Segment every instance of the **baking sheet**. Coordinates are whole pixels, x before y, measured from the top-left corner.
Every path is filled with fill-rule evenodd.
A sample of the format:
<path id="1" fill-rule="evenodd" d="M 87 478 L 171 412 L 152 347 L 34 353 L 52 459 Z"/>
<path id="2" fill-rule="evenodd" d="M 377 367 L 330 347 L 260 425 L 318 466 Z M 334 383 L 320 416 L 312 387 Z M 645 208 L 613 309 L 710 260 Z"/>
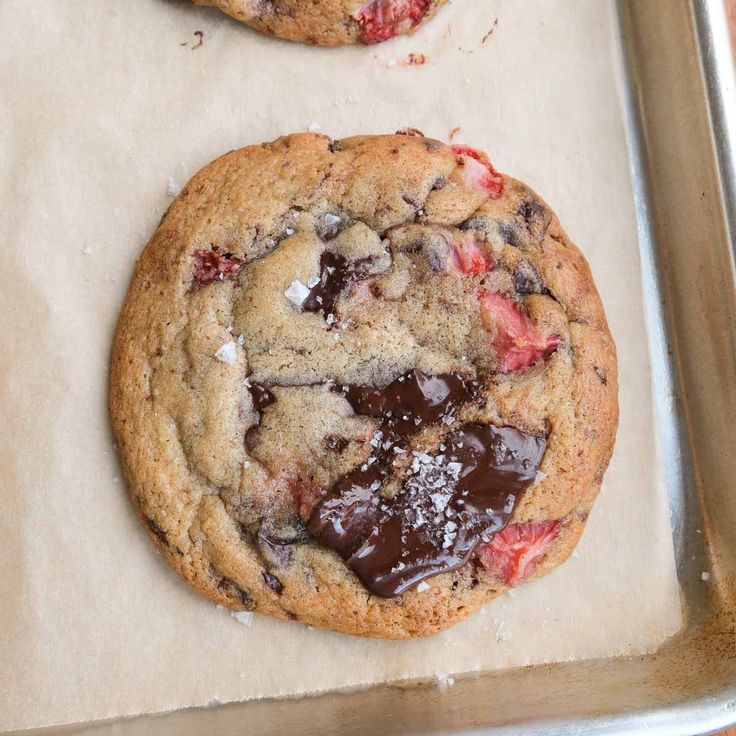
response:
<path id="1" fill-rule="evenodd" d="M 30 727 L 259 697 L 299 694 L 384 681 L 493 669 L 541 662 L 650 652 L 679 628 L 681 616 L 666 498 L 658 463 L 633 207 L 620 103 L 617 97 L 611 7 L 599 0 L 455 0 L 416 36 L 369 49 L 313 49 L 262 37 L 217 14 L 177 0 L 64 0 L 3 0 L 0 11 L 0 230 L 5 247 L 0 266 L 0 313 L 5 317 L 0 362 L 0 692 L 0 729 Z M 188 589 L 153 552 L 128 503 L 111 441 L 106 410 L 107 372 L 112 333 L 134 261 L 175 191 L 195 170 L 226 150 L 311 126 L 337 136 L 365 132 L 388 132 L 409 124 L 443 140 L 459 125 L 457 140 L 487 149 L 497 167 L 528 182 L 552 204 L 591 262 L 618 345 L 621 377 L 621 424 L 614 459 L 576 555 L 548 577 L 517 590 L 446 633 L 425 641 L 389 642 L 356 639 L 254 616 L 247 626 Z M 409 52 L 426 53 L 426 65 L 402 65 Z"/>

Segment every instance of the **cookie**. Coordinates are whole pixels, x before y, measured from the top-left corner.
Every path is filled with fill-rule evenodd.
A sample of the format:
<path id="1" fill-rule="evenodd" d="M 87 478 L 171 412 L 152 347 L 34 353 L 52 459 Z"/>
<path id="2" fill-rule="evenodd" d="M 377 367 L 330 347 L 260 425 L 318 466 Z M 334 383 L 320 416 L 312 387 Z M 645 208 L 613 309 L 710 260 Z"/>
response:
<path id="1" fill-rule="evenodd" d="M 546 204 L 528 186 L 495 171 L 485 154 L 465 146 L 448 146 L 410 129 L 402 134 L 332 140 L 324 135 L 298 134 L 228 153 L 197 173 L 172 204 L 140 257 L 122 313 L 113 350 L 110 403 L 114 429 L 133 501 L 151 538 L 175 571 L 211 599 L 234 610 L 248 610 L 353 634 L 397 638 L 430 635 L 452 625 L 510 587 L 546 574 L 569 556 L 583 529 L 612 452 L 617 421 L 616 353 L 589 267 Z"/>
<path id="2" fill-rule="evenodd" d="M 290 40 L 329 46 L 335 46 L 360 43 L 367 44 L 379 43 L 400 34 L 411 33 L 422 23 L 430 18 L 447 0 L 322 0 L 316 3 L 312 0 L 194 0 L 195 4 L 216 6 L 229 15 L 262 32 Z"/>

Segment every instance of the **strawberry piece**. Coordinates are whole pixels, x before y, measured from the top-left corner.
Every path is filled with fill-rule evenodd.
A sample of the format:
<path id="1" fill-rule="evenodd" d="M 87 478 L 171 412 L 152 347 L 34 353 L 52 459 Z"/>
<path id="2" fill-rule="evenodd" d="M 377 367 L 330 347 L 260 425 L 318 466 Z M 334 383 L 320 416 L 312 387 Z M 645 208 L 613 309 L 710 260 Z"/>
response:
<path id="1" fill-rule="evenodd" d="M 431 0 L 371 0 L 357 11 L 353 17 L 360 24 L 364 39 L 368 43 L 378 43 L 391 38 L 401 32 L 417 26 L 430 7 Z"/>
<path id="2" fill-rule="evenodd" d="M 451 238 L 450 243 L 453 248 L 451 259 L 451 267 L 464 274 L 475 275 L 487 272 L 493 268 L 493 259 L 485 255 L 478 243 L 471 233 L 464 233 L 457 238 Z"/>
<path id="3" fill-rule="evenodd" d="M 229 253 L 221 254 L 214 250 L 206 250 L 202 249 L 193 252 L 194 265 L 193 288 L 199 288 L 214 282 L 236 277 L 243 265 L 243 261 Z"/>
<path id="4" fill-rule="evenodd" d="M 517 305 L 514 301 L 496 292 L 483 291 L 479 295 L 481 306 L 481 318 L 486 328 L 495 333 L 492 343 L 498 357 L 501 371 L 506 373 L 521 370 L 549 356 L 560 344 L 559 338 L 553 335 L 545 335 Z"/>
<path id="5" fill-rule="evenodd" d="M 467 146 L 455 145 L 450 148 L 456 154 L 459 166 L 461 166 L 461 176 L 464 182 L 468 187 L 485 191 L 490 198 L 499 198 L 502 194 L 504 185 L 503 178 L 495 169 L 485 153 L 476 150 Z"/>
<path id="6" fill-rule="evenodd" d="M 509 525 L 495 535 L 491 541 L 478 547 L 477 553 L 484 567 L 497 575 L 507 586 L 514 586 L 521 582 L 526 575 L 544 554 L 549 546 L 556 537 L 562 525 L 561 519 L 552 521 L 532 522 Z"/>

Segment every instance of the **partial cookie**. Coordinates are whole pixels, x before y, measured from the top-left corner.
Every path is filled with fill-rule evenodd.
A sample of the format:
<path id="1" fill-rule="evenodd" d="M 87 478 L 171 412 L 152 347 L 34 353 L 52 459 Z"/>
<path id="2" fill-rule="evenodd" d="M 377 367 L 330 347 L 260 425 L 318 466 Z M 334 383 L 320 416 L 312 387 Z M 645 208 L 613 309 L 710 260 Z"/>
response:
<path id="1" fill-rule="evenodd" d="M 219 604 L 355 634 L 399 638 L 432 634 L 457 622 L 509 587 L 545 574 L 568 557 L 582 531 L 611 455 L 617 423 L 617 378 L 615 350 L 587 263 L 544 202 L 526 186 L 496 172 L 484 154 L 463 146 L 450 147 L 409 130 L 407 135 L 364 136 L 334 141 L 323 135 L 299 134 L 230 152 L 196 174 L 170 207 L 138 262 L 114 343 L 110 409 L 131 495 L 150 536 L 177 573 Z"/>
<path id="2" fill-rule="evenodd" d="M 317 3 L 313 0 L 194 0 L 195 4 L 216 6 L 226 13 L 262 32 L 290 40 L 329 46 L 335 46 L 360 43 L 367 44 L 379 43 L 397 35 L 411 33 L 422 23 L 429 19 L 446 0 L 323 0 Z"/>

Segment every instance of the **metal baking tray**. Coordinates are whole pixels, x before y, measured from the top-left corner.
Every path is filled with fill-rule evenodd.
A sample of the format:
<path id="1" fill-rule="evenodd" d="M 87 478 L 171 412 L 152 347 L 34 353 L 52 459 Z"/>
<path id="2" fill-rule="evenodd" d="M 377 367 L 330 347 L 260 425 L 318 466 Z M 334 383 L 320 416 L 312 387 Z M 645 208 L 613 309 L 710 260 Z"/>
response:
<path id="1" fill-rule="evenodd" d="M 736 87 L 725 0 L 619 0 L 615 5 L 623 103 L 628 129 L 632 180 L 635 194 L 658 418 L 686 625 L 655 654 L 643 657 L 597 660 L 531 667 L 459 679 L 453 687 L 441 689 L 433 685 L 391 686 L 291 700 L 254 702 L 79 726 L 29 731 L 25 734 L 83 733 L 87 735 L 154 736 L 161 734 L 268 734 L 361 736 L 367 734 L 486 734 L 503 735 L 644 734 L 693 736 L 736 722 L 736 268 Z"/>

